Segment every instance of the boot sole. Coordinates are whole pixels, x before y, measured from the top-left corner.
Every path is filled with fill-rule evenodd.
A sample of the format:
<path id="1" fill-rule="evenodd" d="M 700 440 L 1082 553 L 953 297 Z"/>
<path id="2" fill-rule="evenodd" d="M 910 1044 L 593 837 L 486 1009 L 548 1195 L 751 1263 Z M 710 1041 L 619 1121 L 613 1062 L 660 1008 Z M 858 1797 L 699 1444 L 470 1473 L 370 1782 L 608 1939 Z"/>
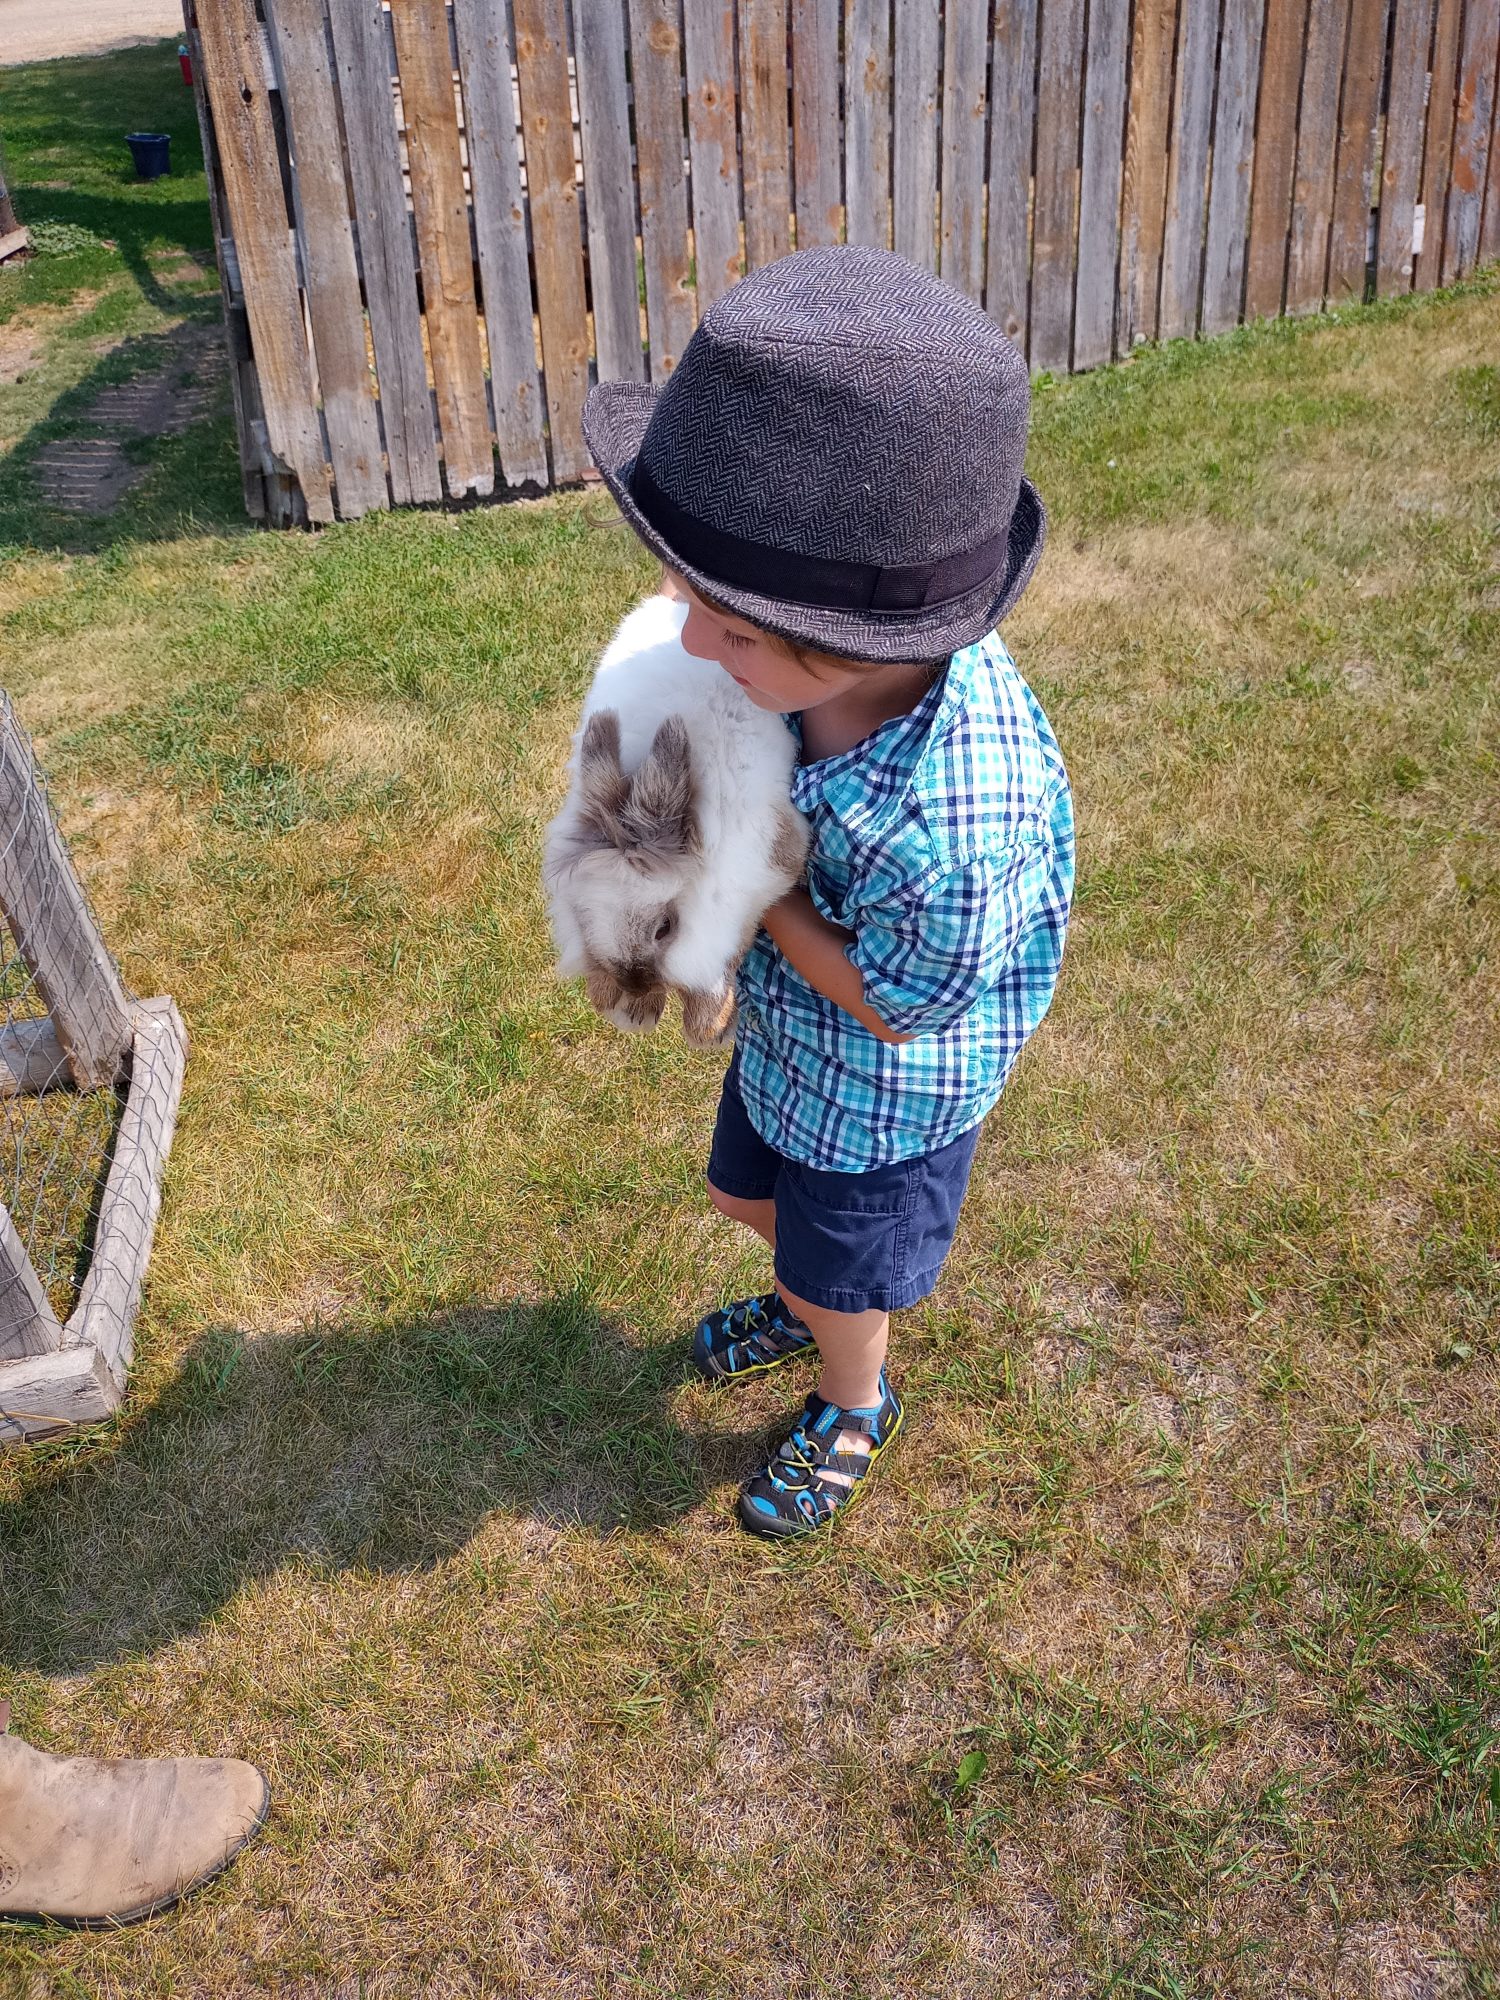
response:
<path id="1" fill-rule="evenodd" d="M 110 1930 L 138 1923 L 168 1912 L 180 1902 L 224 1873 L 267 1822 L 271 1803 L 269 1784 L 262 1773 L 262 1801 L 255 1820 L 222 1861 L 173 1893 L 125 1912 L 96 1916 L 70 1916 L 39 1912 L 0 1911 L 0 1924 L 41 1926 L 78 1931 Z"/>

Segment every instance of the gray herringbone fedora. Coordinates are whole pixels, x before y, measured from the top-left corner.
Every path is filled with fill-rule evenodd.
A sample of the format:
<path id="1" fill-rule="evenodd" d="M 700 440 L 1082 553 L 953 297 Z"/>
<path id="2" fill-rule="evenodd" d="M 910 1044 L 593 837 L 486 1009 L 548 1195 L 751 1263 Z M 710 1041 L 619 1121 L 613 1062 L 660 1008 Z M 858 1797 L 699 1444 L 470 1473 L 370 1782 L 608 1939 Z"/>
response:
<path id="1" fill-rule="evenodd" d="M 717 602 L 762 628 L 835 655 L 884 662 L 936 659 L 986 634 L 1020 596 L 1042 551 L 1046 516 L 1037 492 L 1022 476 L 1030 387 L 1024 359 L 991 319 L 968 298 L 903 258 L 877 249 L 842 246 L 801 250 L 751 274 L 710 308 L 663 387 L 608 381 L 592 390 L 583 410 L 584 439 L 626 519 L 649 548 Z"/>

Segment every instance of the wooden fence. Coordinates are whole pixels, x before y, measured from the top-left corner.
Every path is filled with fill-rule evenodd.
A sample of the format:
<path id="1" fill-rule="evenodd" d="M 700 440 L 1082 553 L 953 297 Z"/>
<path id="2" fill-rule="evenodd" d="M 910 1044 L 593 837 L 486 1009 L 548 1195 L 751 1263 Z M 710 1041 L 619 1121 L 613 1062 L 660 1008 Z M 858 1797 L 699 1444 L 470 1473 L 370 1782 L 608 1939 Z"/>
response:
<path id="1" fill-rule="evenodd" d="M 592 378 L 664 378 L 703 311 L 743 272 L 800 245 L 841 240 L 892 246 L 975 297 L 1024 347 L 1034 372 L 1091 368 L 1140 343 L 1452 281 L 1500 252 L 1500 137 L 1495 128 L 1499 0 L 614 0 L 185 0 L 214 205 L 248 507 L 276 523 L 566 483 L 588 475 L 578 412 Z"/>

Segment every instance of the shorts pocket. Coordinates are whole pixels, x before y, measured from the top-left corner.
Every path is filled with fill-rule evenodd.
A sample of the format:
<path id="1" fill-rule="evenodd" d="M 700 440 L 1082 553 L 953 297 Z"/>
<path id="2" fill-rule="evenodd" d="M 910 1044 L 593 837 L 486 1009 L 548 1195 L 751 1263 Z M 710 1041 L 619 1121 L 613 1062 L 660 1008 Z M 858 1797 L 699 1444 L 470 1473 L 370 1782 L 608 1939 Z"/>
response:
<path id="1" fill-rule="evenodd" d="M 810 1206 L 829 1214 L 899 1217 L 907 1213 L 913 1190 L 913 1169 L 922 1163 L 903 1160 L 863 1172 L 852 1172 L 815 1168 L 800 1162 L 783 1160 L 782 1173 L 794 1180 Z"/>

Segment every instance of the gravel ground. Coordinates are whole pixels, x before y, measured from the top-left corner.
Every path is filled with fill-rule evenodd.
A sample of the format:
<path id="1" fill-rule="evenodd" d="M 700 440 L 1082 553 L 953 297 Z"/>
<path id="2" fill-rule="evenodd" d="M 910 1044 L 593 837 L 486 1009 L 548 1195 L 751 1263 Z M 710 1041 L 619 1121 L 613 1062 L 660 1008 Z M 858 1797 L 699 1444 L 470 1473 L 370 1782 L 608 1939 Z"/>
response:
<path id="1" fill-rule="evenodd" d="M 183 24 L 180 0 L 0 0 L 0 67 L 65 56 L 91 54 L 179 33 Z"/>

